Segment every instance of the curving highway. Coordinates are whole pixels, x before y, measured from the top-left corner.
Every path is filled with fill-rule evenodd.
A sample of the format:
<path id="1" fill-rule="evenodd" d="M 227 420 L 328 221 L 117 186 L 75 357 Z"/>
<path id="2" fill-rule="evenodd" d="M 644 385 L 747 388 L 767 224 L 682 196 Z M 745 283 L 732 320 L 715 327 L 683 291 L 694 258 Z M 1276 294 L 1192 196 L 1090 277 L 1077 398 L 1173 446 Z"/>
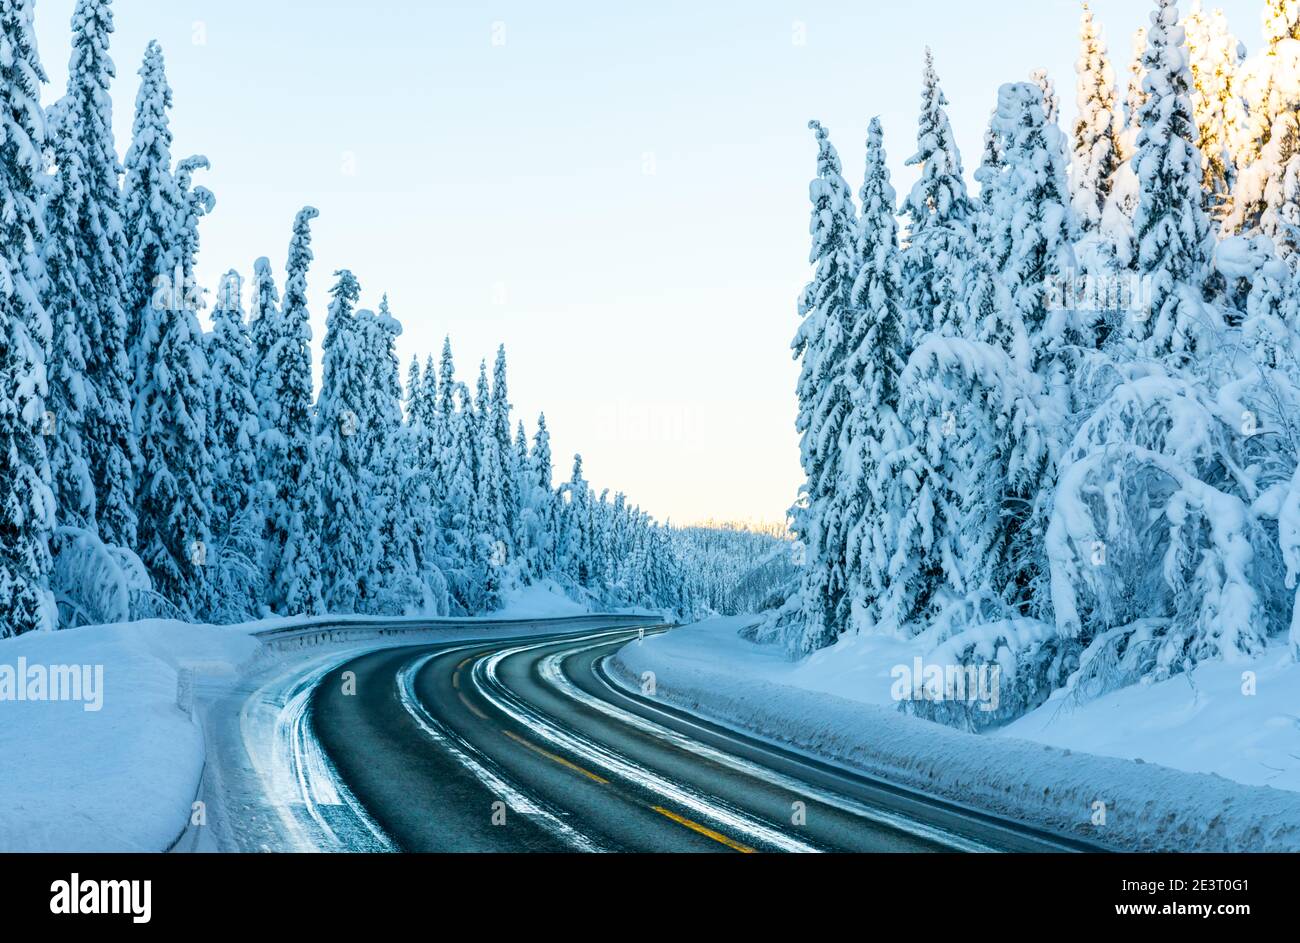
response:
<path id="1" fill-rule="evenodd" d="M 601 667 L 605 658 L 639 634 L 637 629 L 619 628 L 506 640 L 449 642 L 372 651 L 323 665 L 291 693 L 299 699 L 284 739 L 308 808 L 315 794 L 333 798 L 308 811 L 339 846 L 367 850 L 518 852 L 523 851 L 753 852 L 1026 851 L 1085 850 L 1076 842 L 902 790 L 728 730 L 616 686 Z"/>

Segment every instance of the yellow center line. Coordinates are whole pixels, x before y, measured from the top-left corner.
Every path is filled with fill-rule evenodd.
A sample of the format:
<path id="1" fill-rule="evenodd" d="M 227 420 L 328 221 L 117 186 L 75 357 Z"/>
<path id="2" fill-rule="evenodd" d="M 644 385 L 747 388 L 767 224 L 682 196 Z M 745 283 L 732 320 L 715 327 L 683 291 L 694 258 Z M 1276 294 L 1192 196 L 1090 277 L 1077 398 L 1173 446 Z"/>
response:
<path id="1" fill-rule="evenodd" d="M 463 692 L 458 692 L 458 696 L 464 706 L 481 719 L 486 720 L 488 719 L 486 715 L 469 701 Z"/>
<path id="2" fill-rule="evenodd" d="M 608 784 L 608 780 L 579 766 L 560 756 L 544 749 L 532 743 L 508 730 L 502 730 L 505 735 L 525 747 L 565 767 L 581 774 L 601 784 Z"/>
<path id="3" fill-rule="evenodd" d="M 741 853 L 755 853 L 756 850 L 707 827 L 688 819 L 660 806 L 651 806 L 654 811 L 692 830 Z"/>
<path id="4" fill-rule="evenodd" d="M 456 667 L 456 669 L 458 672 L 464 668 L 468 664 L 472 661 L 473 656 L 470 656 L 461 661 Z"/>
<path id="5" fill-rule="evenodd" d="M 460 688 L 459 680 L 460 674 L 459 669 L 453 673 L 452 681 L 453 689 L 459 690 Z"/>

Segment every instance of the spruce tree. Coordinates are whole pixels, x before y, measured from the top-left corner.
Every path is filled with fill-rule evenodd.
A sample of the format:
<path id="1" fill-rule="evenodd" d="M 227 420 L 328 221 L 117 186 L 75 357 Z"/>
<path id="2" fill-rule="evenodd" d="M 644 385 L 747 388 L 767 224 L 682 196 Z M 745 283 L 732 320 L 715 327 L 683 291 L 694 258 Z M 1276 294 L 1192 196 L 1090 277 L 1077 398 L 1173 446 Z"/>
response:
<path id="1" fill-rule="evenodd" d="M 519 472 L 511 439 L 510 410 L 506 370 L 506 353 L 504 345 L 500 345 L 497 351 L 493 374 L 491 419 L 497 454 L 500 461 L 502 514 L 506 540 L 512 552 L 517 551 L 516 536 L 519 528 L 520 494 Z"/>
<path id="2" fill-rule="evenodd" d="M 1176 0 L 1156 0 L 1156 11 L 1152 14 L 1145 60 L 1147 101 L 1142 108 L 1134 167 L 1140 183 L 1140 196 L 1135 218 L 1139 273 L 1147 280 L 1151 307 L 1149 319 L 1134 322 L 1136 333 L 1154 355 L 1173 353 L 1188 357 L 1196 350 L 1205 315 L 1196 298 L 1206 277 L 1213 241 L 1201 197 L 1202 161 L 1196 146 L 1198 135 L 1191 108 L 1191 78 L 1181 29 L 1177 24 Z"/>
<path id="3" fill-rule="evenodd" d="M 527 466 L 532 476 L 532 497 L 530 505 L 537 520 L 536 538 L 534 547 L 535 569 L 538 574 L 549 574 L 555 570 L 559 520 L 558 515 L 559 509 L 553 481 L 553 465 L 549 434 L 544 413 L 540 412 Z"/>
<path id="4" fill-rule="evenodd" d="M 429 529 L 423 518 L 428 507 L 413 507 L 408 504 L 416 486 L 415 471 L 414 430 L 403 422 L 401 403 L 402 392 L 396 342 L 402 331 L 400 323 L 393 317 L 387 295 L 383 296 L 378 314 L 360 312 L 357 316 L 364 346 L 363 360 L 371 373 L 366 385 L 366 413 L 365 482 L 371 526 L 362 605 L 365 611 L 377 614 L 399 614 L 413 609 L 421 600 L 416 592 L 417 545 Z"/>
<path id="5" fill-rule="evenodd" d="M 847 367 L 852 405 L 847 428 L 846 480 L 840 489 L 839 526 L 848 530 L 846 563 L 853 625 L 863 631 L 872 631 L 877 623 L 878 602 L 885 589 L 888 563 L 893 551 L 894 535 L 889 532 L 890 482 L 880 474 L 886 457 L 902 446 L 906 435 L 897 417 L 900 375 L 905 366 L 904 355 L 907 324 L 901 304 L 901 270 L 896 213 L 896 194 L 890 180 L 880 121 L 874 117 L 869 126 L 865 179 L 860 195 L 861 211 L 857 235 L 860 266 L 851 294 L 856 318 L 849 339 L 850 358 Z"/>
<path id="6" fill-rule="evenodd" d="M 974 178 L 980 187 L 971 228 L 978 245 L 988 252 L 992 251 L 990 243 L 995 231 L 993 211 L 997 191 L 1002 181 L 1005 166 L 1002 156 L 1003 144 L 995 126 L 996 112 L 995 110 L 984 133 L 984 146 L 980 165 L 974 173 Z"/>
<path id="7" fill-rule="evenodd" d="M 207 581 L 205 572 L 210 534 L 211 464 L 207 449 L 207 407 L 209 375 L 201 332 L 194 311 L 161 293 L 155 304 L 144 311 L 140 328 L 134 423 L 138 431 L 137 508 L 140 557 L 150 571 L 156 591 L 186 614 L 197 613 L 206 602 Z"/>
<path id="8" fill-rule="evenodd" d="M 85 316 L 89 306 L 83 294 L 84 279 L 79 248 L 84 170 L 75 146 L 72 119 L 64 99 L 47 112 L 47 128 L 57 171 L 49 180 L 43 211 L 46 235 L 42 247 L 47 278 L 42 300 L 52 326 L 49 362 L 47 366 L 47 451 L 59 524 L 96 531 L 96 497 L 85 434 L 95 393 L 88 375 L 87 352 L 96 339 L 96 318 Z"/>
<path id="9" fill-rule="evenodd" d="M 457 384 L 452 350 L 449 337 L 445 337 L 437 373 L 438 379 L 436 398 L 436 410 L 438 425 L 433 440 L 436 451 L 436 461 L 434 469 L 435 499 L 440 501 L 445 497 L 450 483 L 451 467 L 455 460 L 452 454 L 456 437 L 455 425 L 457 408 L 456 401 Z M 426 369 L 426 383 L 428 374 Z"/>
<path id="10" fill-rule="evenodd" d="M 64 199 L 72 198 L 72 205 L 60 210 L 74 229 L 63 249 L 76 276 L 76 308 L 84 342 L 86 396 L 81 433 L 95 495 L 95 523 L 101 540 L 110 545 L 134 548 L 136 541 L 133 464 L 134 440 L 131 418 L 131 374 L 126 345 L 127 317 L 123 304 L 127 249 L 121 214 L 120 168 L 113 135 L 110 87 L 116 72 L 107 48 L 114 26 L 110 0 L 78 0 L 72 19 L 72 49 L 67 90 L 55 139 L 56 156 Z"/>
<path id="11" fill-rule="evenodd" d="M 241 302 L 242 278 L 232 269 L 222 280 L 212 315 L 212 329 L 205 339 L 211 376 L 209 407 L 208 448 L 213 470 L 212 530 L 223 537 L 258 513 L 259 501 L 255 443 L 260 431 L 257 402 L 254 395 L 254 353 Z"/>
<path id="12" fill-rule="evenodd" d="M 1063 308 L 1054 302 L 1053 287 L 1060 289 L 1074 271 L 1073 239 L 1074 225 L 1069 203 L 1060 129 L 1046 123 L 1040 90 L 1028 82 L 1001 86 L 996 125 L 1005 142 L 1006 178 L 999 194 L 998 216 L 1009 252 L 1002 266 L 1002 276 L 1030 348 L 1010 351 L 1024 369 L 1040 369 L 1047 353 L 1064 343 L 1065 318 Z"/>
<path id="13" fill-rule="evenodd" d="M 143 322 L 157 295 L 167 295 L 159 303 L 172 307 L 177 290 L 173 283 L 180 265 L 183 242 L 177 235 L 188 213 L 183 196 L 172 174 L 171 148 L 172 138 L 168 115 L 173 96 L 166 79 L 162 51 L 157 42 L 149 42 L 140 72 L 141 82 L 136 102 L 131 145 L 125 159 L 126 173 L 122 199 L 124 232 L 128 247 L 123 302 L 128 324 L 126 343 L 137 397 L 141 381 Z"/>
<path id="14" fill-rule="evenodd" d="M 322 514 L 313 433 L 312 333 L 306 295 L 307 275 L 312 260 L 310 224 L 319 212 L 308 206 L 297 215 L 289 248 L 284 306 L 279 306 L 269 264 L 262 259 L 257 266 L 257 308 L 252 330 L 257 361 L 255 388 L 260 413 L 259 476 L 263 491 L 265 526 L 264 557 L 271 610 L 287 615 L 317 614 L 323 611 L 320 565 L 320 530 Z"/>
<path id="15" fill-rule="evenodd" d="M 445 372 L 442 387 L 443 395 L 452 401 L 452 408 L 443 415 L 444 431 L 449 441 L 443 456 L 442 471 L 445 483 L 445 492 L 438 504 L 438 536 L 441 549 L 439 555 L 451 579 L 453 593 L 462 610 L 474 612 L 477 604 L 477 589 L 473 584 L 474 542 L 473 537 L 475 490 L 472 467 L 475 444 L 472 438 L 472 404 L 468 388 L 462 383 L 445 381 Z"/>
<path id="16" fill-rule="evenodd" d="M 1300 108 L 1279 115 L 1275 120 L 1269 143 L 1260 162 L 1270 167 L 1264 192 L 1264 209 L 1260 221 L 1260 228 L 1273 242 L 1279 255 L 1296 270 L 1300 270 Z"/>
<path id="17" fill-rule="evenodd" d="M 1133 55 L 1124 102 L 1124 125 L 1119 140 L 1121 162 L 1115 174 L 1111 195 L 1103 212 L 1102 232 L 1110 247 L 1116 269 L 1131 269 L 1136 267 L 1137 251 L 1134 223 L 1139 197 L 1140 185 L 1133 163 L 1140 128 L 1141 110 L 1146 101 L 1144 60 L 1148 41 L 1146 28 L 1139 28 L 1133 37 Z"/>
<path id="18" fill-rule="evenodd" d="M 47 429 L 45 365 L 52 333 L 49 317 L 39 301 L 46 277 L 38 252 L 43 230 L 36 200 L 43 166 L 44 120 L 40 104 L 40 84 L 45 80 L 32 27 L 31 0 L 4 0 L 0 5 L 0 40 L 5 54 L 0 57 L 0 202 L 6 210 L 0 217 L 0 483 L 0 637 L 57 628 L 57 612 L 50 587 L 51 563 L 49 540 L 56 519 L 44 433 Z"/>
<path id="19" fill-rule="evenodd" d="M 367 442 L 371 417 L 366 414 L 367 387 L 372 371 L 366 360 L 364 320 L 374 316 L 368 312 L 355 312 L 361 289 L 351 271 L 337 271 L 323 348 L 323 382 L 315 413 L 316 460 L 319 471 L 322 522 L 321 545 L 321 572 L 325 604 L 331 613 L 355 613 L 364 600 L 372 531 L 367 476 Z"/>
<path id="20" fill-rule="evenodd" d="M 504 473 L 504 456 L 500 453 L 496 436 L 490 424 L 484 423 L 479 428 L 479 447 L 480 461 L 479 482 L 474 494 L 472 534 L 476 580 L 482 588 L 477 603 L 478 611 L 490 611 L 500 608 L 507 565 L 512 561 L 508 536 L 505 508 Z"/>
<path id="21" fill-rule="evenodd" d="M 857 229 L 851 193 L 842 176 L 839 158 L 824 128 L 816 121 L 810 123 L 818 143 L 817 174 L 810 186 L 812 247 L 809 259 L 816 270 L 801 299 L 799 310 L 803 319 L 792 348 L 802 361 L 797 393 L 799 406 L 797 428 L 801 436 L 801 458 L 806 481 L 794 514 L 794 531 L 807 549 L 801 589 L 802 622 L 801 635 L 792 641 L 795 650 L 812 651 L 830 644 L 846 626 L 849 604 L 847 594 L 846 537 L 830 518 L 838 492 L 842 467 L 841 436 L 851 408 L 846 368 L 853 317 L 850 306 L 856 263 Z"/>
<path id="22" fill-rule="evenodd" d="M 1300 40 L 1300 5 L 1293 0 L 1267 0 L 1263 16 L 1264 49 L 1246 67 L 1242 76 L 1242 94 L 1247 106 L 1243 131 L 1236 151 L 1239 168 L 1251 165 L 1261 158 L 1270 140 L 1274 121 L 1280 113 L 1297 106 L 1295 98 L 1295 52 L 1287 48 L 1292 41 Z M 1262 196 L 1259 192 L 1252 192 L 1246 206 L 1237 205 L 1239 216 L 1234 217 L 1240 228 L 1248 228 L 1256 224 L 1263 207 L 1252 204 Z"/>
<path id="23" fill-rule="evenodd" d="M 441 437 L 440 383 L 436 365 L 432 355 L 427 355 L 421 382 L 421 400 L 424 405 L 423 421 L 427 431 L 427 450 L 421 454 L 421 461 L 436 475 L 436 467 L 439 457 L 437 445 Z"/>
<path id="24" fill-rule="evenodd" d="M 1241 44 L 1229 32 L 1223 10 L 1204 11 L 1196 0 L 1184 23 L 1193 87 L 1192 97 L 1194 120 L 1199 133 L 1198 148 L 1204 159 L 1202 182 L 1205 211 L 1213 218 L 1221 220 L 1231 214 L 1231 201 L 1237 173 L 1234 151 L 1245 115 L 1238 86 Z"/>
<path id="25" fill-rule="evenodd" d="M 202 310 L 205 304 L 204 297 L 205 291 L 198 286 L 195 271 L 199 249 L 199 223 L 202 218 L 211 213 L 215 205 L 215 198 L 211 191 L 201 185 L 193 185 L 193 175 L 196 171 L 210 169 L 208 158 L 201 156 L 192 156 L 178 163 L 174 175 L 181 202 L 179 233 L 181 266 L 174 290 L 183 292 L 193 310 Z"/>
<path id="26" fill-rule="evenodd" d="M 916 336 L 910 340 L 913 345 L 924 333 L 933 332 L 955 336 L 962 332 L 961 318 L 967 265 L 973 257 L 971 227 L 974 210 L 966 189 L 960 154 L 946 113 L 947 100 L 940 86 L 931 51 L 927 47 L 926 54 L 917 153 L 908 159 L 907 166 L 919 166 L 922 174 L 901 207 L 910 220 L 907 247 L 903 254 L 904 303 L 916 319 Z"/>
<path id="27" fill-rule="evenodd" d="M 167 111 L 172 101 L 158 44 L 150 42 L 143 65 L 124 193 L 124 221 L 130 248 L 126 303 L 133 326 L 129 339 L 134 371 L 133 423 L 137 439 L 135 475 L 139 555 L 152 576 L 155 590 L 184 613 L 197 613 L 206 602 L 206 568 L 210 533 L 211 469 L 207 446 L 208 372 L 202 337 L 189 292 L 185 291 L 185 273 L 193 270 L 193 253 L 197 250 L 196 205 L 172 176 Z"/>
<path id="28" fill-rule="evenodd" d="M 1073 197 L 1072 204 L 1084 233 L 1099 231 L 1106 204 L 1114 188 L 1114 178 L 1122 160 L 1117 126 L 1115 80 L 1105 44 L 1095 23 L 1091 10 L 1085 2 L 1082 16 L 1080 57 L 1077 63 L 1079 115 L 1075 125 L 1072 187 Z"/>
<path id="29" fill-rule="evenodd" d="M 1294 180 L 1288 178 L 1295 152 L 1294 136 L 1300 104 L 1300 6 L 1286 0 L 1271 0 L 1265 14 L 1266 45 L 1262 53 L 1247 64 L 1241 86 L 1249 108 L 1238 150 L 1239 173 L 1233 192 L 1232 211 L 1224 222 L 1228 230 L 1252 236 L 1262 233 L 1275 241 L 1281 254 L 1291 257 L 1298 237 L 1288 226 L 1287 191 L 1295 188 Z"/>

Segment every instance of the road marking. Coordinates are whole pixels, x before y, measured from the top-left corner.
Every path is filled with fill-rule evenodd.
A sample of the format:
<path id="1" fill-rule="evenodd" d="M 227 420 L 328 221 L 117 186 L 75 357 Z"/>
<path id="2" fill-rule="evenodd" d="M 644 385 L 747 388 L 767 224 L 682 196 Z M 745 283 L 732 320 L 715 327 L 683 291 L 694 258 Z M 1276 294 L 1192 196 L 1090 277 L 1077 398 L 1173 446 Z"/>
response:
<path id="1" fill-rule="evenodd" d="M 398 674 L 398 690 L 403 707 L 429 737 L 446 750 L 494 794 L 502 797 L 516 813 L 532 816 L 536 822 L 580 851 L 601 851 L 605 849 L 564 822 L 555 811 L 540 801 L 534 800 L 502 775 L 494 763 L 461 737 L 435 719 L 417 699 L 414 689 L 414 679 L 429 661 L 438 656 L 434 653 L 423 657 L 405 666 Z"/>
<path id="2" fill-rule="evenodd" d="M 581 774 L 601 784 L 608 784 L 608 780 L 562 757 L 536 745 L 508 730 L 501 731 L 508 737 L 527 748 L 565 767 Z"/>
<path id="3" fill-rule="evenodd" d="M 741 853 L 755 853 L 755 849 L 732 839 L 727 836 L 675 813 L 660 806 L 651 806 L 654 811 L 694 831 Z"/>
<path id="4" fill-rule="evenodd" d="M 752 836 L 765 846 L 778 850 L 794 852 L 818 852 L 820 848 L 740 810 L 724 800 L 700 791 L 688 784 L 671 781 L 664 776 L 595 741 L 560 727 L 554 719 L 531 706 L 504 685 L 498 675 L 498 667 L 505 659 L 525 652 L 557 645 L 555 640 L 500 650 L 475 662 L 469 682 L 494 708 L 512 718 L 539 738 L 582 759 L 594 768 L 636 784 L 675 805 L 690 810 L 700 817 L 730 831 Z M 579 643 L 608 638 L 617 633 L 603 633 L 565 641 Z"/>
<path id="5" fill-rule="evenodd" d="M 458 697 L 467 709 L 481 719 L 486 720 L 489 718 L 485 714 L 468 700 L 463 692 L 458 692 Z"/>
<path id="6" fill-rule="evenodd" d="M 993 852 L 999 850 L 985 843 L 855 800 L 847 795 L 813 785 L 805 781 L 715 748 L 591 695 L 575 686 L 563 673 L 559 664 L 569 655 L 602 647 L 604 642 L 582 648 L 548 655 L 540 665 L 541 677 L 565 695 L 610 717 L 687 751 L 758 779 L 805 796 L 860 818 L 965 852 Z M 631 699 L 631 692 L 621 689 L 597 672 L 596 677 L 604 687 L 616 695 Z M 697 724 L 666 713 L 650 704 L 638 702 L 646 710 L 702 730 Z M 742 736 L 754 737 L 736 730 Z"/>
<path id="7" fill-rule="evenodd" d="M 452 680 L 452 685 L 454 689 L 459 690 L 460 688 L 459 677 L 460 679 L 460 674 L 459 669 L 453 673 Z"/>
<path id="8" fill-rule="evenodd" d="M 457 673 L 461 670 L 468 664 L 473 660 L 473 655 L 462 660 L 456 667 Z"/>

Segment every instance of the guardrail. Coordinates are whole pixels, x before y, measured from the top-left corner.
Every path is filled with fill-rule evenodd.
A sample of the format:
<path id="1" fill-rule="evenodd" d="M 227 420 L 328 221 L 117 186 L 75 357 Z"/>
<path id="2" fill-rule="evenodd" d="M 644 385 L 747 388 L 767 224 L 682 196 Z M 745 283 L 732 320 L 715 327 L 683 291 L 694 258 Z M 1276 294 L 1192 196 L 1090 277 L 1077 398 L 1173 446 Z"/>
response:
<path id="1" fill-rule="evenodd" d="M 251 632 L 269 648 L 281 651 L 321 644 L 352 641 L 372 637 L 396 637 L 447 630 L 525 630 L 533 628 L 580 629 L 591 627 L 633 628 L 657 626 L 667 624 L 660 615 L 585 614 L 580 616 L 522 619 L 470 619 L 411 617 L 387 618 L 361 617 L 327 617 Z"/>

